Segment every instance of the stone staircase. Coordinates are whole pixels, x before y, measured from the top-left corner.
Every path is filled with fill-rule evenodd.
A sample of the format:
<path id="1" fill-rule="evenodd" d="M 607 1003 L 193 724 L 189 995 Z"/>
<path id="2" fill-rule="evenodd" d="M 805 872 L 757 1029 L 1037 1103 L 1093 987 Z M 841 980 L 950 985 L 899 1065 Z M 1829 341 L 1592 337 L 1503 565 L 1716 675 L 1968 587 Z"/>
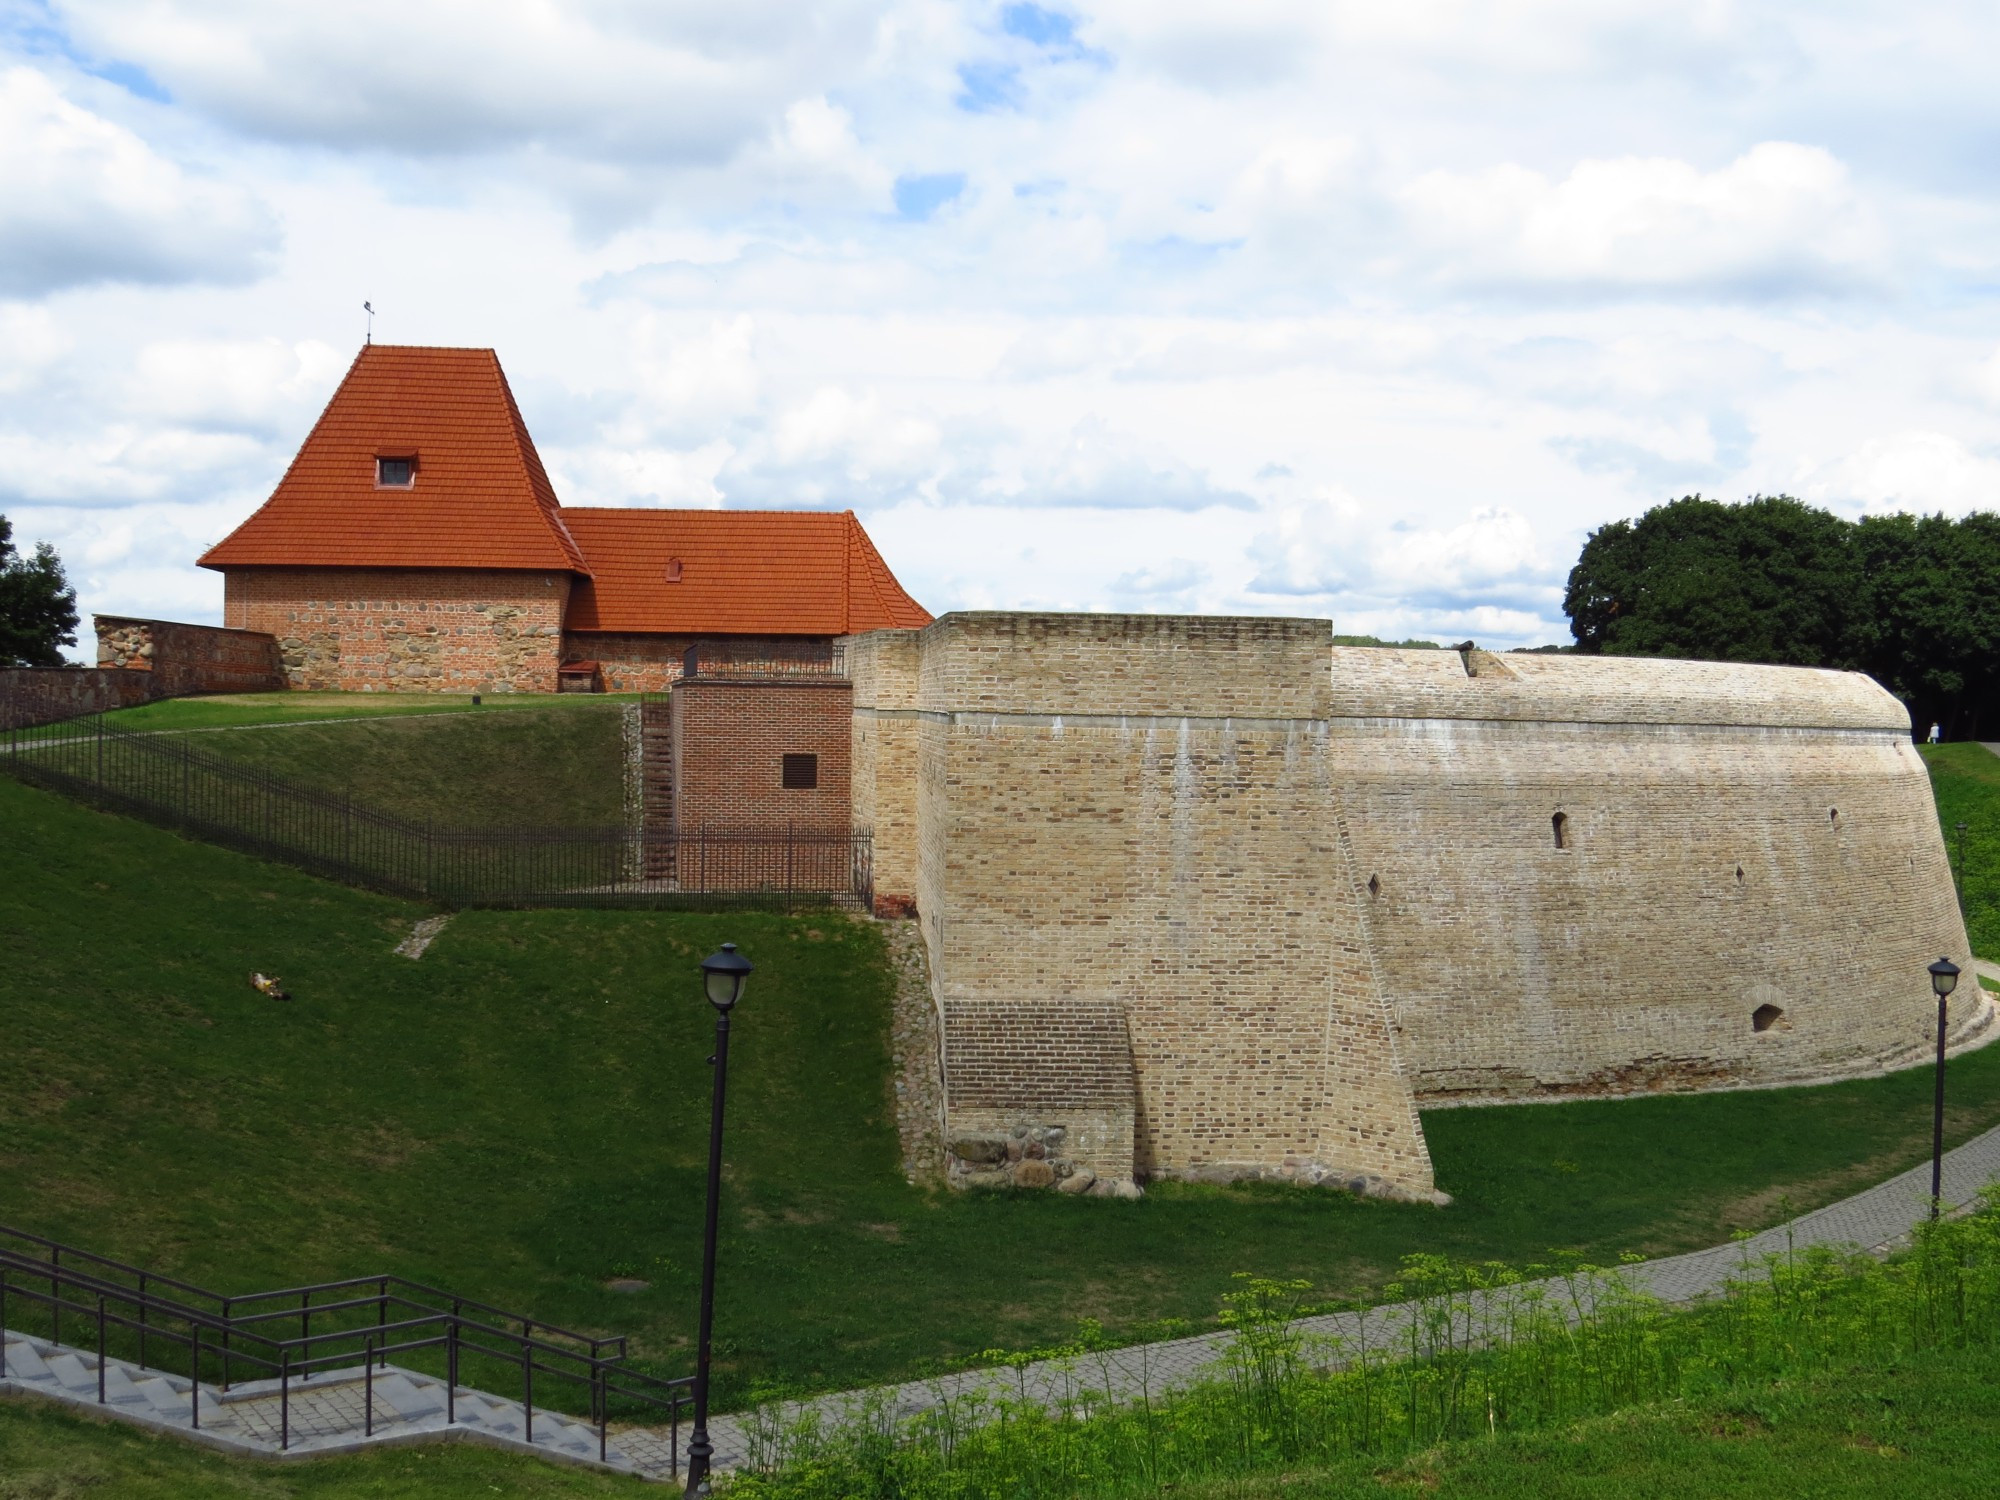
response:
<path id="1" fill-rule="evenodd" d="M 0 1330 L 0 1391 L 39 1395 L 69 1406 L 87 1407 L 148 1428 L 162 1429 L 217 1449 L 277 1458 L 322 1456 L 422 1438 L 475 1442 L 662 1481 L 676 1478 L 685 1453 L 678 1431 L 636 1427 L 600 1434 L 589 1422 L 537 1408 L 531 1415 L 521 1403 L 460 1386 L 454 1395 L 435 1377 L 393 1365 L 341 1368 L 281 1382 L 274 1378 L 239 1384 L 225 1391 L 205 1382 L 196 1392 L 188 1378 L 149 1369 L 11 1330 Z"/>

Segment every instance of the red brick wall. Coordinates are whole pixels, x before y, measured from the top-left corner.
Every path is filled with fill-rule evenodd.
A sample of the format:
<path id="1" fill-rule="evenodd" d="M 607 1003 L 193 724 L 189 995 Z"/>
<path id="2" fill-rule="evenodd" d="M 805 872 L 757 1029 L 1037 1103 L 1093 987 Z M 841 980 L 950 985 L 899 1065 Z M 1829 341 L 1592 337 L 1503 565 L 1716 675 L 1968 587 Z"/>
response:
<path id="1" fill-rule="evenodd" d="M 469 570 L 304 569 L 230 569 L 225 576 L 225 623 L 233 628 L 265 631 L 276 637 L 292 687 L 350 691 L 555 692 L 570 578 L 567 574 Z"/>
<path id="2" fill-rule="evenodd" d="M 776 828 L 846 833 L 850 829 L 851 684 L 845 677 L 694 678 L 678 684 L 671 699 L 675 825 L 683 833 Z M 782 786 L 782 757 L 789 752 L 818 755 L 818 786 L 810 791 Z"/>
<path id="3" fill-rule="evenodd" d="M 563 660 L 595 660 L 602 665 L 604 689 L 610 692 L 664 692 L 679 680 L 686 650 L 696 644 L 713 660 L 725 660 L 740 671 L 764 661 L 781 667 L 790 664 L 823 664 L 831 661 L 833 652 L 830 637 L 705 636 L 600 632 L 566 632 L 563 638 Z"/>

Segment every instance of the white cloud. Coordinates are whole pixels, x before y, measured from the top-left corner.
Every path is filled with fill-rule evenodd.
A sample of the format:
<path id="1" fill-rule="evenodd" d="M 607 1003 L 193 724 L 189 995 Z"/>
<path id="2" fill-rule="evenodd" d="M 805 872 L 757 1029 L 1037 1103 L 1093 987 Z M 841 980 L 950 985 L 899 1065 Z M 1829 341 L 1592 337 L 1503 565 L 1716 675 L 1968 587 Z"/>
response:
<path id="1" fill-rule="evenodd" d="M 1583 290 L 1705 291 L 1711 294 L 1767 296 L 1846 289 L 1879 276 L 1885 266 L 1882 236 L 1840 162 L 1820 148 L 1765 141 L 1719 170 L 1703 173 L 1685 161 L 1661 158 L 1586 159 L 1559 182 L 1512 163 L 1471 174 L 1436 171 L 1417 178 L 1402 194 L 1411 227 L 1431 253 L 1436 274 L 1470 285 L 1559 286 Z"/>
<path id="2" fill-rule="evenodd" d="M 1840 507 L 1989 505 L 2000 401 L 2000 204 L 1989 171 L 2000 106 L 1983 64 L 2000 46 L 2000 11 L 1955 0 L 1883 8 L 1786 0 L 1244 0 L 1102 0 L 1025 17 L 990 0 L 659 0 L 370 0 L 317 8 L 235 0 L 48 0 L 33 31 L 0 35 L 0 68 L 26 60 L 55 149 L 38 157 L 11 132 L 0 220 L 0 277 L 26 289 L 0 309 L 0 511 L 34 516 L 89 569 L 96 607 L 167 609 L 197 550 L 267 495 L 360 337 L 363 296 L 384 310 L 380 338 L 497 347 L 566 501 L 613 504 L 854 506 L 927 604 L 1333 613 L 1347 630 L 1526 643 L 1560 637 L 1559 583 L 1586 530 L 1694 487 L 1718 496 L 1801 489 Z M 44 235 L 33 255 L 7 250 L 23 224 Z"/>
<path id="3" fill-rule="evenodd" d="M 276 435 L 280 423 L 309 420 L 351 358 L 318 340 L 308 340 L 289 346 L 274 338 L 250 340 L 166 340 L 140 348 L 129 382 L 130 409 L 200 429 L 237 429 Z"/>
<path id="4" fill-rule="evenodd" d="M 106 282 L 241 282 L 258 274 L 277 239 L 270 216 L 250 195 L 234 187 L 194 177 L 157 154 L 129 130 L 70 102 L 42 72 L 15 66 L 0 74 L 0 241 L 0 297 L 34 297 L 59 289 Z"/>
<path id="5" fill-rule="evenodd" d="M 65 0 L 59 8 L 79 40 L 101 56 L 139 64 L 175 96 L 240 130 L 275 139 L 421 155 L 493 151 L 542 144 L 576 156 L 622 160 L 719 162 L 757 138 L 797 100 L 820 91 L 815 81 L 864 63 L 874 44 L 879 8 L 862 0 L 803 8 L 777 0 L 732 0 L 728 5 L 632 4 L 619 0 L 351 0 L 338 5 L 282 5 L 253 0 Z"/>
<path id="6" fill-rule="evenodd" d="M 1899 511 L 1961 515 L 1973 510 L 2000 511 L 2000 458 L 1976 454 L 1956 437 L 1937 431 L 1902 431 L 1870 439 L 1831 462 L 1801 467 L 1793 493 L 1816 503 L 1872 513 Z"/>
<path id="7" fill-rule="evenodd" d="M 1551 560 L 1527 518 L 1505 508 L 1485 508 L 1449 526 L 1394 524 L 1378 508 L 1337 492 L 1283 507 L 1249 546 L 1249 557 L 1259 566 L 1248 590 L 1326 609 L 1355 633 L 1420 634 L 1461 631 L 1475 625 L 1502 644 L 1525 644 L 1552 637 L 1568 565 Z"/>

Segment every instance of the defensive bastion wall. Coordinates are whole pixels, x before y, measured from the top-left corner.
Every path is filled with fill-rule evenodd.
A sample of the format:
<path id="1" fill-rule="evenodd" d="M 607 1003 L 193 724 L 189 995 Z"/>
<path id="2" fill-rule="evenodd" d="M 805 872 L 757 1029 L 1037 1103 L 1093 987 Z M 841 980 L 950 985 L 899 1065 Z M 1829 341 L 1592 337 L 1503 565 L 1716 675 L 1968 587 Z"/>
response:
<path id="1" fill-rule="evenodd" d="M 1328 621 L 976 613 L 851 639 L 855 819 L 874 828 L 876 889 L 917 906 L 942 1019 L 952 1130 L 1063 1124 L 1099 1174 L 1360 1176 L 1419 1195 L 1433 1187 L 1415 1103 L 1660 1088 L 1715 1087 L 1868 1071 L 1917 1056 L 1934 1014 L 1921 969 L 1937 953 L 1967 954 L 1926 780 L 1901 706 L 1866 677 L 1718 664 L 1334 648 Z M 1955 1029 L 1990 1015 L 1970 986 L 1953 1001 Z M 1105 1042 L 1121 1016 L 1129 1051 Z M 1130 1097 L 1129 1125 L 1106 1103 Z"/>

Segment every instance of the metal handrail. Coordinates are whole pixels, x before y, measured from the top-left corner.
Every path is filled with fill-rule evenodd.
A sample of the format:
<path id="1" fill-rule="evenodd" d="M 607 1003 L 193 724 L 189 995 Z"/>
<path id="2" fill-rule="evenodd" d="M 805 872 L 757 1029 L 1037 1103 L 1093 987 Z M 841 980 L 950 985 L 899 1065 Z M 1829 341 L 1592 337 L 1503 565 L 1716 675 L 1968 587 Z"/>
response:
<path id="1" fill-rule="evenodd" d="M 100 1404 L 104 1401 L 107 1333 L 114 1328 L 137 1335 L 139 1368 L 164 1368 L 148 1362 L 148 1342 L 153 1339 L 187 1351 L 190 1428 L 199 1429 L 203 1356 L 221 1363 L 220 1390 L 228 1392 L 235 1363 L 278 1376 L 280 1449 L 289 1448 L 290 1387 L 320 1370 L 362 1359 L 365 1435 L 373 1433 L 373 1371 L 391 1356 L 441 1348 L 446 1353 L 447 1424 L 455 1424 L 460 1361 L 466 1351 L 519 1366 L 527 1438 L 532 1444 L 536 1373 L 585 1386 L 603 1460 L 607 1449 L 610 1400 L 614 1396 L 667 1413 L 673 1471 L 679 1471 L 678 1426 L 694 1379 L 656 1376 L 625 1366 L 626 1338 L 582 1335 L 394 1276 L 362 1278 L 228 1297 L 41 1236 L 0 1224 L 0 1238 L 33 1244 L 48 1252 L 46 1260 L 0 1242 L 0 1326 L 4 1326 L 10 1296 L 49 1309 L 53 1342 L 59 1344 L 64 1312 L 95 1322 Z M 377 1321 L 362 1326 L 311 1331 L 310 1319 L 372 1309 Z M 374 1295 L 312 1305 L 313 1293 L 374 1286 Z M 299 1306 L 240 1313 L 237 1304 L 297 1296 Z M 153 1281 L 215 1304 L 213 1311 L 147 1289 Z M 265 1325 L 299 1317 L 300 1334 L 274 1338 Z M 391 1287 L 413 1289 L 452 1303 L 448 1309 L 417 1302 Z M 520 1325 L 520 1332 L 465 1314 L 467 1309 Z M 140 1281 L 134 1287 L 85 1267 L 103 1268 Z M 588 1346 L 588 1353 L 551 1340 L 560 1338 Z M 416 1314 L 390 1319 L 391 1307 Z M 5 1376 L 4 1348 L 0 1348 L 0 1378 Z M 46 1292 L 21 1280 L 46 1283 Z"/>

